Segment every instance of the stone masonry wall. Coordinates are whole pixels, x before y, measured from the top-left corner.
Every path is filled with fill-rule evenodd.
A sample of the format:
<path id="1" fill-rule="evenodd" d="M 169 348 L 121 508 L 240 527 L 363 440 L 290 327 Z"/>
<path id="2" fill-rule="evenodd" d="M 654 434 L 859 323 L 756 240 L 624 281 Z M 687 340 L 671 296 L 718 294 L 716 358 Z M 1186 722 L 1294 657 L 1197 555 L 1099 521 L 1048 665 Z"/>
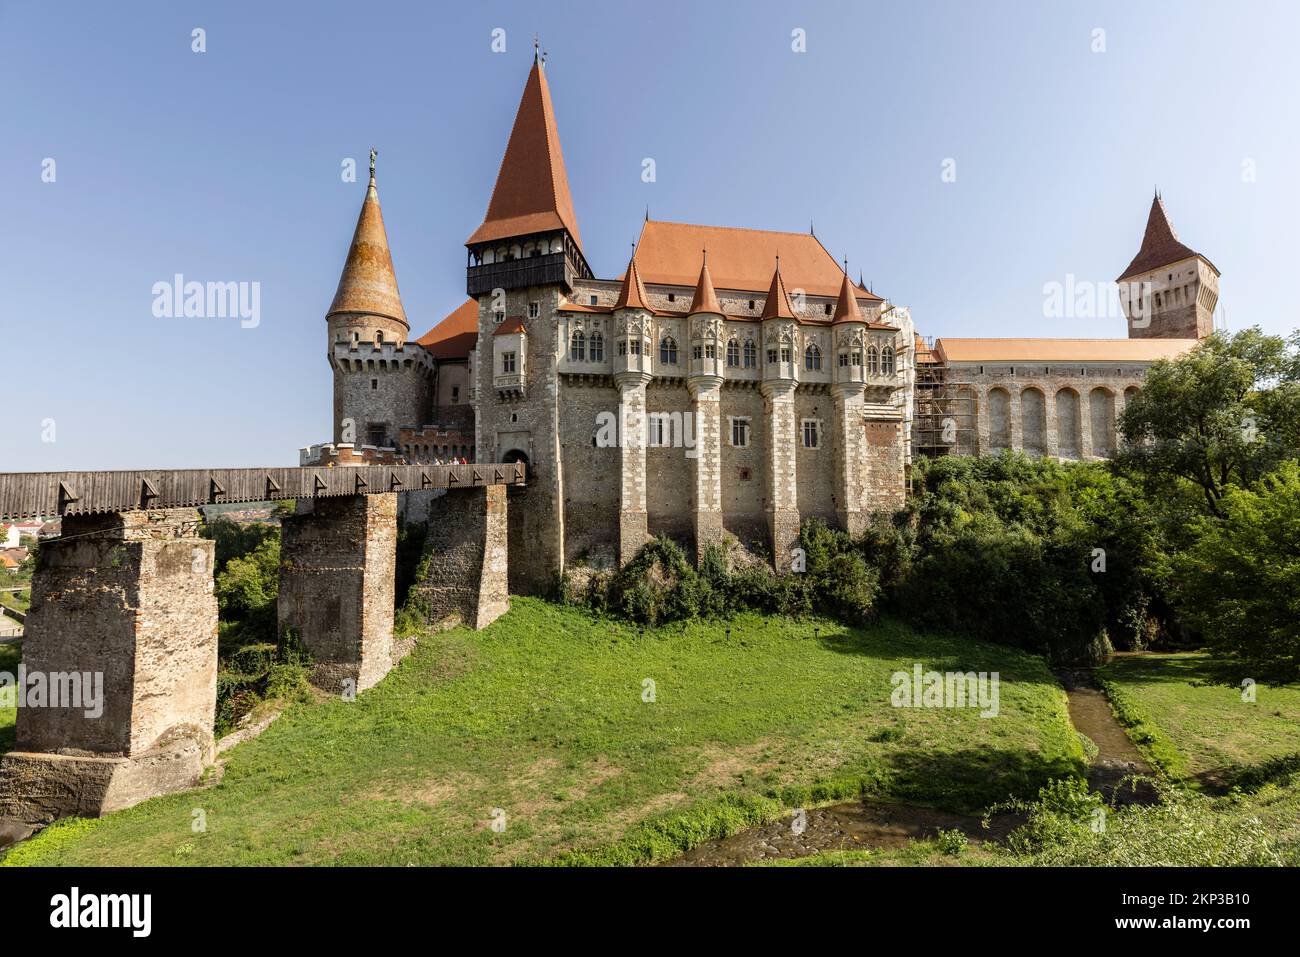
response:
<path id="1" fill-rule="evenodd" d="M 505 486 L 487 486 L 453 491 L 434 502 L 425 546 L 428 563 L 426 577 L 412 586 L 412 593 L 429 608 L 429 623 L 442 624 L 457 620 L 477 629 L 485 627 L 509 609 L 507 555 L 507 496 Z"/>
<path id="2" fill-rule="evenodd" d="M 277 613 L 279 629 L 294 628 L 313 658 L 313 683 L 328 691 L 363 690 L 376 684 L 392 668 L 397 493 L 322 498 L 299 504 L 312 509 L 282 521 L 281 576 Z"/>

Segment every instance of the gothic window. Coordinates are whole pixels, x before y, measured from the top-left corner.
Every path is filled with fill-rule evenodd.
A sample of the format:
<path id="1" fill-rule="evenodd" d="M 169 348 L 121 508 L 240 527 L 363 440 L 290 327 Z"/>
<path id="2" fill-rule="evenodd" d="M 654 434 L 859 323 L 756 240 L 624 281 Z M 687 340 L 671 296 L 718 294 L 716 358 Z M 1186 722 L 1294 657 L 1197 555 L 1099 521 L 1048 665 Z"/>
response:
<path id="1" fill-rule="evenodd" d="M 893 375 L 895 372 L 895 354 L 892 346 L 886 344 L 881 351 L 881 370 L 884 375 Z"/>
<path id="2" fill-rule="evenodd" d="M 822 367 L 822 354 L 819 348 L 816 344 L 810 343 L 806 348 L 804 357 L 806 369 L 812 371 L 820 371 Z"/>
<path id="3" fill-rule="evenodd" d="M 747 340 L 744 345 L 744 368 L 754 368 L 757 364 L 757 351 L 755 343 L 751 340 Z"/>
<path id="4" fill-rule="evenodd" d="M 693 345 L 692 354 L 693 359 L 698 360 L 703 359 L 703 348 L 700 344 Z"/>
<path id="5" fill-rule="evenodd" d="M 599 332 L 592 332 L 590 339 L 590 351 L 589 349 L 590 360 L 594 362 L 603 361 L 603 335 Z"/>
<path id="6" fill-rule="evenodd" d="M 620 338 L 618 341 L 618 356 L 626 356 L 628 351 L 627 340 Z"/>
<path id="7" fill-rule="evenodd" d="M 803 447 L 811 449 L 819 448 L 819 424 L 817 420 L 811 419 L 805 419 L 802 423 L 802 433 Z"/>
<path id="8" fill-rule="evenodd" d="M 676 365 L 678 360 L 678 354 L 677 345 L 674 339 L 669 336 L 665 336 L 660 343 L 660 352 L 659 359 L 661 364 L 668 365 Z"/>
<path id="9" fill-rule="evenodd" d="M 628 341 L 628 345 L 631 355 L 640 356 L 642 352 L 642 342 L 640 338 L 633 338 Z"/>
<path id="10" fill-rule="evenodd" d="M 844 368 L 848 367 L 850 364 L 850 356 L 849 351 L 845 350 L 838 353 L 838 363 L 839 367 Z"/>
<path id="11" fill-rule="evenodd" d="M 513 374 L 516 370 L 516 353 L 512 351 L 502 353 L 502 374 Z"/>
<path id="12" fill-rule="evenodd" d="M 735 367 L 740 365 L 741 357 L 739 344 L 735 338 L 729 340 L 726 349 L 726 365 L 729 367 Z"/>
<path id="13" fill-rule="evenodd" d="M 767 362 L 771 364 L 777 364 L 779 355 L 777 348 L 769 348 L 767 351 Z"/>
<path id="14" fill-rule="evenodd" d="M 788 345 L 782 345 L 780 351 L 780 358 L 782 362 L 787 363 L 792 362 L 792 348 Z"/>
<path id="15" fill-rule="evenodd" d="M 749 419 L 745 418 L 733 418 L 731 425 L 731 443 L 733 447 L 742 448 L 748 447 L 749 443 Z"/>
<path id="16" fill-rule="evenodd" d="M 585 333 L 581 330 L 575 330 L 571 336 L 570 351 L 570 359 L 577 361 L 585 361 L 586 353 L 586 338 Z"/>
<path id="17" fill-rule="evenodd" d="M 716 347 L 714 343 L 710 342 L 705 344 L 705 354 L 707 358 L 712 359 L 716 358 Z"/>
<path id="18" fill-rule="evenodd" d="M 879 356 L 876 347 L 873 345 L 868 347 L 866 352 L 867 358 L 867 374 L 874 375 L 879 372 Z"/>

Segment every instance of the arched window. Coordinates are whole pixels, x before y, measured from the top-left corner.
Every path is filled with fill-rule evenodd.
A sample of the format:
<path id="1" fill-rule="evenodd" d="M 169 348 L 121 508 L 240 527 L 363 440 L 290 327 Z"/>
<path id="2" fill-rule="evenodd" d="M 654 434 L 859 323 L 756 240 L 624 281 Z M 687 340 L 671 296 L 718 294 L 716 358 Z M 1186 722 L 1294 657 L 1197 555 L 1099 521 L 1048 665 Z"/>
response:
<path id="1" fill-rule="evenodd" d="M 879 356 L 878 351 L 873 344 L 866 349 L 867 367 L 867 374 L 874 375 L 879 372 Z"/>
<path id="2" fill-rule="evenodd" d="M 733 338 L 728 341 L 726 349 L 726 365 L 729 367 L 736 367 L 740 365 L 741 359 L 741 353 L 739 344 L 737 340 Z"/>
<path id="3" fill-rule="evenodd" d="M 809 343 L 805 350 L 804 360 L 806 369 L 813 371 L 820 371 L 822 367 L 822 354 L 818 346 L 813 343 Z"/>
<path id="4" fill-rule="evenodd" d="M 572 333 L 570 345 L 570 358 L 577 361 L 585 361 L 586 355 L 586 337 L 584 332 L 579 329 Z"/>
<path id="5" fill-rule="evenodd" d="M 744 357 L 743 364 L 745 368 L 755 368 L 757 365 L 757 350 L 754 341 L 751 339 L 745 341 L 743 352 Z"/>
<path id="6" fill-rule="evenodd" d="M 596 362 L 603 361 L 604 350 L 603 339 L 603 335 L 599 332 L 593 332 L 590 337 L 589 348 L 590 361 Z"/>
<path id="7" fill-rule="evenodd" d="M 892 345 L 885 345 L 882 350 L 881 355 L 881 370 L 884 375 L 893 375 L 895 372 L 895 354 Z"/>
<path id="8" fill-rule="evenodd" d="M 678 358 L 677 344 L 671 336 L 666 336 L 661 339 L 659 351 L 659 360 L 661 364 L 668 365 L 676 365 Z"/>

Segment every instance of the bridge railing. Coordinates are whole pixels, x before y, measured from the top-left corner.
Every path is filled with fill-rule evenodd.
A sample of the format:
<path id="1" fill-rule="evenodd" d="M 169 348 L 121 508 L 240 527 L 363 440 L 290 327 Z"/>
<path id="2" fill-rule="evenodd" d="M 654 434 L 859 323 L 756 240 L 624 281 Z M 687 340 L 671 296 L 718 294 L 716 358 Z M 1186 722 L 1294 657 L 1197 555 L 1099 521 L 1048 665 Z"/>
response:
<path id="1" fill-rule="evenodd" d="M 521 463 L 489 463 L 469 465 L 402 465 L 278 468 L 0 473 L 0 520 L 115 512 L 234 503 L 479 487 L 493 485 L 523 485 L 526 467 Z"/>

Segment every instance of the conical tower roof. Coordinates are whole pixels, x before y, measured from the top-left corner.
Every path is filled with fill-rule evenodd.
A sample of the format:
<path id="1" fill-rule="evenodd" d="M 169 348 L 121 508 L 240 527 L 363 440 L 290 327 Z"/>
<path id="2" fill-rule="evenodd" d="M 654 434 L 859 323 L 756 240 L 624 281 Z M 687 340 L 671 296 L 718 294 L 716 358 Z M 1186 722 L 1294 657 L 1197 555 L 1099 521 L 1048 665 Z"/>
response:
<path id="1" fill-rule="evenodd" d="M 333 301 L 326 317 L 339 313 L 364 313 L 387 317 L 409 326 L 400 298 L 376 187 L 373 165 L 370 178 L 349 250 Z"/>
<path id="2" fill-rule="evenodd" d="M 565 228 L 580 247 L 580 238 L 547 81 L 542 63 L 536 56 L 521 99 L 484 222 L 466 241 L 466 245 Z"/>
<path id="3" fill-rule="evenodd" d="M 615 309 L 628 308 L 650 309 L 647 301 L 647 297 L 636 262 L 635 253 L 630 261 L 624 277 L 619 297 L 614 307 Z"/>
<path id="4" fill-rule="evenodd" d="M 781 275 L 778 257 L 776 266 L 762 314 L 760 319 L 796 319 Z"/>
<path id="5" fill-rule="evenodd" d="M 1179 241 L 1170 221 L 1161 197 L 1157 194 L 1153 199 L 1142 243 L 1139 251 L 1117 282 L 1197 255 L 1199 254 Z"/>
<path id="6" fill-rule="evenodd" d="M 689 313 L 691 315 L 703 313 L 722 314 L 722 310 L 714 288 L 708 268 L 706 254 L 700 272 Z"/>
<path id="7" fill-rule="evenodd" d="M 851 322 L 865 322 L 858 305 L 852 284 L 845 270 L 832 322 L 832 323 Z"/>

